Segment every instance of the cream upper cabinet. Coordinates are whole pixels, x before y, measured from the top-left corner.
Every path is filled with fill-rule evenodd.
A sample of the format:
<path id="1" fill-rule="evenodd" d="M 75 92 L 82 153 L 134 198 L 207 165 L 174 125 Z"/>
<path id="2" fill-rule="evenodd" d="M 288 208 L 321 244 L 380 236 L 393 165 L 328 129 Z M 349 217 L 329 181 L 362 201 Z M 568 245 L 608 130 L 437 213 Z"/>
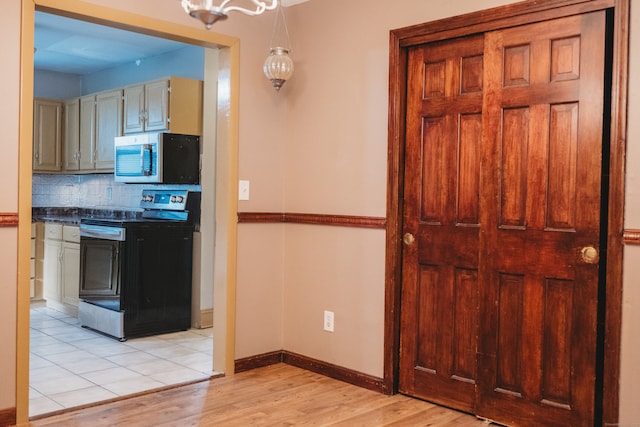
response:
<path id="1" fill-rule="evenodd" d="M 145 84 L 137 84 L 125 88 L 123 92 L 123 103 L 124 115 L 123 132 L 126 134 L 140 132 L 144 132 L 145 106 Z"/>
<path id="2" fill-rule="evenodd" d="M 202 127 L 202 81 L 173 76 L 169 78 L 156 80 L 140 84 L 128 86 L 124 90 L 124 121 L 123 130 L 125 134 L 149 131 L 167 131 L 176 133 L 200 135 Z"/>
<path id="3" fill-rule="evenodd" d="M 80 132 L 78 149 L 79 151 L 79 170 L 91 171 L 95 169 L 93 149 L 95 143 L 96 113 L 95 110 L 95 95 L 89 95 L 80 98 L 80 121 L 79 132 Z"/>
<path id="4" fill-rule="evenodd" d="M 80 98 L 80 170 L 92 172 L 112 172 L 114 165 L 114 137 L 122 135 L 122 90 L 113 90 Z"/>
<path id="5" fill-rule="evenodd" d="M 94 158 L 96 170 L 113 172 L 114 164 L 114 138 L 122 135 L 122 124 L 123 94 L 123 90 L 115 90 L 96 94 L 96 128 Z"/>
<path id="6" fill-rule="evenodd" d="M 33 136 L 33 171 L 56 172 L 62 170 L 62 147 L 63 139 L 62 127 L 63 107 L 64 103 L 62 101 L 43 99 L 34 99 Z"/>
<path id="7" fill-rule="evenodd" d="M 34 102 L 33 172 L 112 173 L 114 166 L 114 138 L 120 135 L 151 131 L 165 131 L 182 134 L 200 135 L 202 128 L 203 81 L 173 76 L 128 86 L 123 89 L 110 90 L 64 101 L 37 98 Z"/>
<path id="8" fill-rule="evenodd" d="M 145 109 L 146 113 L 145 128 L 146 131 L 158 131 L 170 129 L 169 122 L 169 92 L 171 84 L 171 80 L 158 80 L 160 81 L 151 82 L 145 85 Z"/>
<path id="9" fill-rule="evenodd" d="M 79 147 L 80 143 L 80 98 L 74 98 L 64 102 L 64 144 L 63 148 L 64 158 L 64 170 L 69 171 L 76 171 L 80 169 L 80 151 Z"/>

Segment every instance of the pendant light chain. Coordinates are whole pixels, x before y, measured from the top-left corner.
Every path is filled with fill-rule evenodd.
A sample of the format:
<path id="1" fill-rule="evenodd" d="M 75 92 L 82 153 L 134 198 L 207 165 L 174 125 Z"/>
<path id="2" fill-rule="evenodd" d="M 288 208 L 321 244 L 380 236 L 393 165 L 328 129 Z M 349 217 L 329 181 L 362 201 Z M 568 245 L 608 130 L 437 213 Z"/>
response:
<path id="1" fill-rule="evenodd" d="M 293 51 L 290 40 L 288 29 L 284 12 L 281 1 L 279 5 L 278 5 L 270 42 L 269 49 L 272 49 L 277 47 L 281 47 L 285 49 L 289 52 Z M 276 43 L 273 42 L 276 41 L 276 35 L 278 31 L 278 22 L 281 16 L 282 21 L 286 38 L 286 46 L 280 46 Z"/>

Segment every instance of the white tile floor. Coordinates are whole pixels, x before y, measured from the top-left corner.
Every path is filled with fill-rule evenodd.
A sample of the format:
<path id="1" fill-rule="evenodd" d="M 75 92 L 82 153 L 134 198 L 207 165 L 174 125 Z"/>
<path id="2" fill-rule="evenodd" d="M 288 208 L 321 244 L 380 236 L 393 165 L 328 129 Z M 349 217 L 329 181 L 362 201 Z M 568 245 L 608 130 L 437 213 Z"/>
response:
<path id="1" fill-rule="evenodd" d="M 29 416 L 34 416 L 175 384 L 212 377 L 213 329 L 193 329 L 186 331 L 148 337 L 131 339 L 121 342 L 84 328 L 80 327 L 76 318 L 47 307 L 31 307 L 31 335 Z"/>

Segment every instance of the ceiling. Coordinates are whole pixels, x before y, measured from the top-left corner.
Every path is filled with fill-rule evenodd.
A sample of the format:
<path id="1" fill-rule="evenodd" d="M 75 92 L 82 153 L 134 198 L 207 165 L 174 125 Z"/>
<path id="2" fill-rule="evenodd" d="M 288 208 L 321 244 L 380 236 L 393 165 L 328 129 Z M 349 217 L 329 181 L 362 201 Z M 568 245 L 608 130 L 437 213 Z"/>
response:
<path id="1" fill-rule="evenodd" d="M 126 31 L 42 12 L 35 12 L 35 39 L 34 68 L 38 70 L 45 70 L 78 75 L 85 75 L 131 62 L 169 52 L 187 46 L 182 43 Z M 311 0 L 282 0 L 283 8 Z"/>
<path id="2" fill-rule="evenodd" d="M 78 75 L 90 74 L 98 71 L 182 48 L 187 45 L 178 42 L 144 35 L 36 11 L 35 22 L 35 38 L 34 69 L 45 70 Z"/>

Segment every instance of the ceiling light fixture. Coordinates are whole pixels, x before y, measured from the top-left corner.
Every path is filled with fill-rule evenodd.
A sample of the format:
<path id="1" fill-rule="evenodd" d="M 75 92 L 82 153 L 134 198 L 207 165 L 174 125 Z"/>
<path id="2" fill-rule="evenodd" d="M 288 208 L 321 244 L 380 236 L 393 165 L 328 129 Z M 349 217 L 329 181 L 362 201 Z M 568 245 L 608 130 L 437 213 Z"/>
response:
<path id="1" fill-rule="evenodd" d="M 189 15 L 202 21 L 209 30 L 212 25 L 218 21 L 227 19 L 227 14 L 232 11 L 235 11 L 254 16 L 261 14 L 267 10 L 274 10 L 278 5 L 278 0 L 263 1 L 255 0 L 249 0 L 256 6 L 253 10 L 238 6 L 230 6 L 233 0 L 223 0 L 219 5 L 215 5 L 213 0 L 182 0 L 182 6 Z"/>
<path id="2" fill-rule="evenodd" d="M 289 56 L 291 45 L 283 8 L 279 7 L 275 18 L 273 32 L 270 44 L 270 53 L 264 62 L 263 69 L 265 75 L 271 82 L 273 87 L 278 91 L 287 80 L 291 78 L 294 70 L 294 65 L 292 60 Z"/>

